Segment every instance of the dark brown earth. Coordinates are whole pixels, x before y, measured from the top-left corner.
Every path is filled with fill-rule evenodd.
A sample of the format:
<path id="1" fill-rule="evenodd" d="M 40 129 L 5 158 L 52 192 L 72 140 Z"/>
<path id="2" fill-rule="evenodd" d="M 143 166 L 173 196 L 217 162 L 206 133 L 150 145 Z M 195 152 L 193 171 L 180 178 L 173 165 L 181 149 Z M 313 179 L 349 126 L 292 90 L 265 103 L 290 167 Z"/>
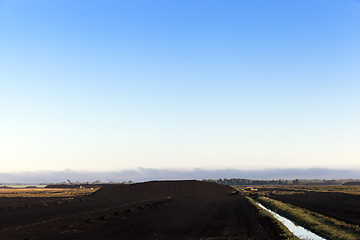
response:
<path id="1" fill-rule="evenodd" d="M 349 194 L 345 193 L 314 192 L 308 192 L 300 194 L 295 194 L 273 195 L 271 197 L 277 200 L 295 205 L 316 212 L 350 223 L 355 224 L 360 224 L 360 195 Z"/>
<path id="2" fill-rule="evenodd" d="M 71 199 L 59 198 L 20 198 L 8 199 L 0 198 L 0 239 L 119 239 L 255 239 L 263 240 L 281 239 L 281 231 L 272 219 L 260 215 L 256 208 L 242 195 L 232 195 L 234 189 L 227 186 L 210 183 L 194 181 L 171 181 L 167 182 L 152 182 L 129 185 L 119 185 L 107 186 L 90 196 Z"/>
<path id="3" fill-rule="evenodd" d="M 91 195 L 97 198 L 127 198 L 130 196 L 150 197 L 183 196 L 200 196 L 225 195 L 229 195 L 236 191 L 235 189 L 229 186 L 225 185 L 221 185 L 216 183 L 210 182 L 204 182 L 192 180 L 185 181 L 154 181 L 129 185 L 124 184 L 114 185 L 108 185 L 103 187 Z"/>

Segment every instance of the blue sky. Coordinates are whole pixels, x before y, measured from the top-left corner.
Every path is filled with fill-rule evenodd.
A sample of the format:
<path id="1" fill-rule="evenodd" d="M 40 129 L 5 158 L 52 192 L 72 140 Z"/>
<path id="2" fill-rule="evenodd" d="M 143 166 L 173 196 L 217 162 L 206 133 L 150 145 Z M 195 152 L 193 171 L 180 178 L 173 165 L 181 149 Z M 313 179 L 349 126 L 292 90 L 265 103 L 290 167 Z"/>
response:
<path id="1" fill-rule="evenodd" d="M 234 168 L 243 169 L 305 167 L 359 168 L 360 118 L 360 1 L 351 0 L 281 1 L 195 1 L 191 0 L 169 1 L 0 1 L 0 159 L 3 172 L 75 169 L 76 170 L 99 171 L 130 169 L 138 167 L 187 169 L 196 168 Z"/>

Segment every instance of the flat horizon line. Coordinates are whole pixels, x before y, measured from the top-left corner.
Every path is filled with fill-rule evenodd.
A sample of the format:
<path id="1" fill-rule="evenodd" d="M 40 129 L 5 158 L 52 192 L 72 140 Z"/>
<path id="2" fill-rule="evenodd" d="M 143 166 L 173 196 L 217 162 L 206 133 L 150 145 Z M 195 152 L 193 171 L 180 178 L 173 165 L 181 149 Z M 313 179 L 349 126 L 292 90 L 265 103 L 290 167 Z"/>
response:
<path id="1" fill-rule="evenodd" d="M 195 168 L 190 170 L 170 168 L 168 169 L 144 168 L 125 169 L 121 170 L 105 171 L 74 170 L 70 169 L 60 170 L 46 170 L 30 171 L 8 172 L 0 172 L 0 183 L 50 183 L 63 182 L 68 180 L 83 182 L 100 180 L 102 182 L 119 182 L 131 180 L 135 182 L 158 180 L 178 180 L 189 179 L 200 180 L 204 179 L 235 178 L 239 178 L 255 180 L 275 180 L 280 179 L 285 180 L 304 179 L 308 180 L 323 179 L 331 180 L 350 179 L 360 179 L 360 169 L 338 168 L 324 168 L 279 168 L 248 170 L 237 169 L 233 168 L 211 169 Z"/>

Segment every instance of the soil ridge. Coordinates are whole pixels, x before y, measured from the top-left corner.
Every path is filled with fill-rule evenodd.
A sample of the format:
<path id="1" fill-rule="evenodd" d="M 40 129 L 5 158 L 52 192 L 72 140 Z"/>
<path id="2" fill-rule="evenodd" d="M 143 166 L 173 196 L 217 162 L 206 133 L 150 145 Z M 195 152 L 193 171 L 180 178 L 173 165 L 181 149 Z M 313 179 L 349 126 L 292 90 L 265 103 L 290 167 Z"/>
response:
<path id="1" fill-rule="evenodd" d="M 104 186 L 92 194 L 91 196 L 97 198 L 118 198 L 130 196 L 157 197 L 163 197 L 200 196 L 230 195 L 236 190 L 232 187 L 211 182 L 207 182 L 194 180 L 181 180 L 177 181 L 154 181 L 132 184 L 116 184 L 108 185 Z"/>

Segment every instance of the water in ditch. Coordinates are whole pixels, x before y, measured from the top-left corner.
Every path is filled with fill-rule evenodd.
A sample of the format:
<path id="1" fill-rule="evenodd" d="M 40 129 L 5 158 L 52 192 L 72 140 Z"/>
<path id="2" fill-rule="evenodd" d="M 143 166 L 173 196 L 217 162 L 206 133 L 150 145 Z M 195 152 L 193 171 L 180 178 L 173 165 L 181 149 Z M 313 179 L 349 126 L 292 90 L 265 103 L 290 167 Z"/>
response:
<path id="1" fill-rule="evenodd" d="M 308 240 L 326 240 L 325 238 L 321 237 L 310 231 L 298 225 L 297 225 L 288 219 L 278 214 L 267 208 L 258 202 L 256 202 L 260 207 L 264 209 L 270 213 L 284 225 L 296 236 L 301 239 Z"/>

